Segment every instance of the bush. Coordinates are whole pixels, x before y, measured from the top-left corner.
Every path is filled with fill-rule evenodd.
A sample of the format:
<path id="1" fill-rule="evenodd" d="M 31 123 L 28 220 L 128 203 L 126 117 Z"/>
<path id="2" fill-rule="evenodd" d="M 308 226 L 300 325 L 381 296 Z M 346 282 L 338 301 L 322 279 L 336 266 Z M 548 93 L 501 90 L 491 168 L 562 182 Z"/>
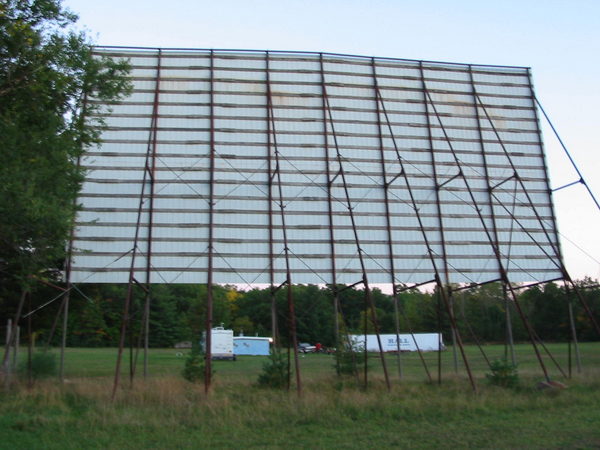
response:
<path id="1" fill-rule="evenodd" d="M 206 364 L 205 353 L 201 350 L 199 345 L 193 345 L 190 353 L 186 359 L 182 375 L 189 382 L 195 383 L 204 381 L 205 377 Z"/>
<path id="2" fill-rule="evenodd" d="M 351 375 L 356 375 L 361 368 L 364 367 L 364 358 L 361 357 L 361 350 L 359 349 L 356 351 L 347 345 L 344 345 L 336 349 L 335 356 L 335 368 L 338 376 Z"/>
<path id="3" fill-rule="evenodd" d="M 517 369 L 517 366 L 510 363 L 505 359 L 497 359 L 490 364 L 491 373 L 485 374 L 490 384 L 497 386 L 508 388 L 516 388 L 519 384 L 519 377 Z"/>
<path id="4" fill-rule="evenodd" d="M 270 352 L 268 360 L 263 365 L 263 370 L 258 379 L 258 385 L 271 388 L 282 388 L 287 386 L 288 382 L 288 365 L 285 356 L 279 349 L 273 348 Z"/>
<path id="5" fill-rule="evenodd" d="M 57 375 L 57 359 L 55 354 L 47 350 L 42 350 L 40 351 L 36 351 L 32 354 L 31 363 L 31 376 L 33 380 L 38 380 Z M 27 358 L 19 364 L 19 371 L 22 375 L 27 376 L 29 366 Z"/>

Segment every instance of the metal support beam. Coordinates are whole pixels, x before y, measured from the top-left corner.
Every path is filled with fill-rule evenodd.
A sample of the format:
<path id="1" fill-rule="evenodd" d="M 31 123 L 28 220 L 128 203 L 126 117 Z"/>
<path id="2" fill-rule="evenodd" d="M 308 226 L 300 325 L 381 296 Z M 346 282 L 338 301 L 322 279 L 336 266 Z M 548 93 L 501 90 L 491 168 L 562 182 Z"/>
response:
<path id="1" fill-rule="evenodd" d="M 440 185 L 436 165 L 434 143 L 431 131 L 431 123 L 429 107 L 431 101 L 426 84 L 423 64 L 422 60 L 419 65 L 420 76 L 423 93 L 425 115 L 427 120 L 428 136 L 433 176 L 435 187 L 435 199 L 440 231 L 440 238 L 442 250 L 444 281 L 440 280 L 440 274 L 436 270 L 436 275 L 438 286 L 450 320 L 453 345 L 453 358 L 455 373 L 458 369 L 457 346 L 459 347 L 474 390 L 476 390 L 476 386 L 463 348 L 461 338 L 455 320 L 453 306 L 453 300 L 450 283 L 448 259 L 443 217 L 440 198 Z M 459 171 L 458 176 L 464 176 L 458 165 Z"/>
<path id="2" fill-rule="evenodd" d="M 214 208 L 215 204 L 214 197 L 215 165 L 215 129 L 214 98 L 214 53 L 211 49 L 210 56 L 210 98 L 209 102 L 210 116 L 209 173 L 209 219 L 208 242 L 207 281 L 207 297 L 205 327 L 205 363 L 204 386 L 205 394 L 208 394 L 210 389 L 212 376 L 212 331 L 213 309 L 213 269 L 214 247 Z"/>
<path id="3" fill-rule="evenodd" d="M 391 222 L 389 190 L 390 186 L 400 177 L 405 175 L 404 167 L 402 166 L 400 172 L 388 180 L 383 137 L 382 113 L 386 120 L 394 146 L 397 150 L 394 136 L 378 83 L 377 74 L 376 63 L 374 58 L 371 59 L 373 83 L 375 94 L 374 98 L 376 105 L 379 144 L 383 181 L 387 236 L 388 240 L 388 248 L 390 268 L 390 279 L 392 286 L 392 295 L 394 306 L 395 329 L 396 335 L 396 344 L 398 375 L 401 380 L 403 375 L 403 370 L 401 358 L 400 336 L 399 313 L 400 311 L 398 293 L 398 287 L 396 283 L 393 241 Z M 431 376 L 411 327 L 409 326 L 411 335 L 430 381 L 431 381 Z"/>
<path id="4" fill-rule="evenodd" d="M 9 387 L 11 376 L 10 346 L 15 342 L 17 335 L 17 331 L 19 328 L 19 322 L 21 319 L 22 312 L 25 301 L 29 294 L 27 289 L 23 289 L 12 324 L 12 326 L 9 337 L 9 341 L 6 346 L 2 363 L 2 370 L 4 378 L 4 385 L 5 389 Z"/>
<path id="5" fill-rule="evenodd" d="M 583 176 L 567 148 L 545 111 L 541 104 L 534 93 L 533 98 L 535 102 L 540 109 L 550 127 L 555 135 L 568 158 L 579 176 L 579 180 L 570 184 L 575 184 L 580 183 L 584 185 L 589 194 L 596 206 L 599 211 L 600 209 L 600 204 L 588 185 L 583 178 Z M 531 79 L 531 73 L 528 71 L 529 78 Z M 538 123 L 540 121 L 535 121 Z"/>
<path id="6" fill-rule="evenodd" d="M 487 199 L 490 210 L 492 233 L 493 242 L 496 248 L 500 249 L 498 228 L 496 215 L 494 207 L 494 198 L 491 193 L 494 188 L 491 187 L 490 171 L 486 153 L 481 121 L 478 104 L 476 98 L 475 82 L 471 65 L 469 65 L 469 80 L 471 85 L 473 97 L 473 105 L 477 121 L 477 133 L 479 142 L 480 154 L 483 165 L 485 184 L 487 191 Z M 514 345 L 512 339 L 512 325 L 510 317 L 510 313 L 506 299 L 506 288 L 503 284 L 502 288 L 504 301 L 507 332 L 509 339 L 509 344 L 513 358 L 514 365 Z M 489 360 L 478 343 L 478 345 L 489 367 Z M 501 278 L 496 281 L 501 281 Z M 472 332 L 474 338 L 476 338 Z M 468 325 L 470 330 L 470 325 Z"/>
<path id="7" fill-rule="evenodd" d="M 269 159 L 271 159 L 271 151 L 274 151 L 275 174 L 278 188 L 278 203 L 280 210 L 280 215 L 284 249 L 284 254 L 286 271 L 288 318 L 291 344 L 293 349 L 297 393 L 301 396 L 302 390 L 302 384 L 298 350 L 298 345 L 296 329 L 296 320 L 295 307 L 293 295 L 290 259 L 290 253 L 287 234 L 285 209 L 280 164 L 279 152 L 277 142 L 277 134 L 272 99 L 270 80 L 267 69 L 267 93 L 268 115 L 270 123 L 269 132 L 273 139 L 269 138 Z M 289 361 L 289 350 L 288 352 L 288 381 L 291 376 L 291 365 Z"/>
<path id="8" fill-rule="evenodd" d="M 571 334 L 571 338 L 569 344 L 569 355 L 570 357 L 571 347 L 571 342 L 573 343 L 575 348 L 576 362 L 577 372 L 581 374 L 581 361 L 575 324 L 572 300 L 569 289 L 568 285 L 565 284 L 565 292 L 567 296 L 568 306 L 569 322 Z M 569 357 L 569 378 L 571 377 L 571 365 L 571 358 Z"/>
<path id="9" fill-rule="evenodd" d="M 274 267 L 275 263 L 274 250 L 274 227 L 273 218 L 274 214 L 273 209 L 273 180 L 276 175 L 273 170 L 272 151 L 273 144 L 272 139 L 272 130 L 270 76 L 270 58 L 268 50 L 265 55 L 266 87 L 267 95 L 265 108 L 266 106 L 267 144 L 267 153 L 268 171 L 267 175 L 268 199 L 268 214 L 269 222 L 268 226 L 269 242 L 269 271 L 270 289 L 271 311 L 271 325 L 273 345 L 276 350 L 280 345 L 278 332 L 277 315 L 276 292 L 278 288 L 275 288 L 275 276 Z"/>
<path id="10" fill-rule="evenodd" d="M 336 250 L 333 217 L 332 182 L 329 152 L 329 133 L 327 125 L 327 113 L 324 69 L 323 54 L 320 54 L 320 60 L 321 94 L 322 101 L 321 105 L 323 129 L 325 170 L 327 179 L 327 201 L 328 207 L 327 211 L 328 219 L 329 241 L 331 260 L 331 286 L 333 298 L 335 343 L 337 351 L 344 345 L 340 336 L 340 327 L 339 318 L 342 313 L 342 306 L 340 300 L 340 294 L 346 287 L 340 290 L 337 284 Z M 339 363 L 336 358 L 336 365 Z M 352 346 L 348 342 L 347 345 Z"/>
<path id="11" fill-rule="evenodd" d="M 553 242 L 547 230 L 532 201 L 530 196 L 518 174 L 516 178 L 533 212 L 545 235 L 548 242 L 554 251 L 554 255 L 549 255 L 529 233 L 526 228 L 519 224 L 525 233 L 527 233 L 538 246 L 561 272 L 566 283 L 570 283 L 573 287 L 599 335 L 600 335 L 600 327 L 589 307 L 583 298 L 579 293 L 565 267 L 560 249 L 560 243 L 558 239 L 556 223 L 553 218 L 554 236 L 555 242 Z M 474 92 L 480 105 L 496 136 L 499 143 L 515 174 L 517 173 L 516 169 L 494 124 L 484 105 L 476 91 Z M 547 169 L 544 163 L 545 174 L 547 174 Z M 548 188 L 548 194 L 551 198 L 551 192 Z M 552 215 L 554 218 L 554 211 L 552 205 Z M 511 217 L 516 221 L 516 219 L 511 213 Z M 510 291 L 513 292 L 512 286 Z"/>
<path id="12" fill-rule="evenodd" d="M 155 85 L 154 102 L 151 126 L 151 132 L 149 138 L 142 181 L 142 186 L 137 213 L 136 229 L 134 236 L 129 273 L 126 297 L 124 303 L 118 351 L 113 385 L 111 399 L 114 401 L 120 380 L 120 375 L 123 351 L 127 332 L 130 325 L 130 313 L 133 294 L 133 286 L 136 282 L 135 275 L 135 262 L 139 251 L 141 220 L 143 211 L 147 185 L 153 186 L 154 172 L 149 170 L 149 167 L 155 167 L 154 163 L 150 164 L 150 159 L 154 160 L 156 145 L 156 133 L 158 114 L 158 101 L 160 77 L 161 55 L 161 51 L 159 48 L 157 56 L 157 73 Z M 134 361 L 130 361 L 130 381 L 133 382 L 133 378 L 134 370 L 132 365 Z M 146 270 L 148 271 L 150 267 L 150 255 L 148 252 Z M 151 234 L 147 239 L 148 250 L 150 248 L 150 240 Z M 153 197 L 153 190 L 151 190 L 150 196 L 151 202 Z M 152 223 L 148 223 L 149 231 L 152 227 Z M 149 282 L 149 272 L 147 272 L 147 279 Z"/>
<path id="13" fill-rule="evenodd" d="M 545 378 L 549 381 L 549 376 L 546 368 L 536 343 L 534 332 L 530 324 L 521 308 L 517 297 L 510 283 L 508 274 L 503 265 L 499 248 L 495 245 L 490 232 L 482 216 L 480 209 L 476 207 L 476 202 L 473 192 L 466 179 L 463 179 L 464 183 L 469 195 L 474 208 L 477 214 L 491 246 L 498 264 L 501 275 L 508 288 L 511 293 L 515 305 L 527 330 L 537 358 L 544 373 Z M 450 150 L 454 157 L 456 165 L 460 165 L 460 161 L 455 152 L 436 107 L 424 83 L 424 90 L 435 115 L 442 129 L 445 138 L 448 143 Z M 511 162 L 512 169 L 516 172 L 516 170 Z M 463 358 L 467 357 L 463 353 Z M 473 95 L 477 96 L 476 91 Z M 451 321 L 453 320 L 451 315 Z"/>
<path id="14" fill-rule="evenodd" d="M 548 243 L 554 252 L 554 255 L 548 255 L 546 251 L 540 245 L 540 248 L 556 266 L 561 271 L 564 267 L 562 263 L 558 237 L 556 233 L 557 228 L 555 222 L 553 222 L 553 227 L 555 231 L 554 236 L 554 241 L 550 236 L 549 232 L 537 210 L 535 204 L 532 200 L 528 190 L 521 179 L 509 153 L 496 127 L 478 93 L 474 85 L 473 88 L 473 94 L 477 100 L 478 104 L 483 112 L 494 133 L 499 144 L 513 172 L 513 176 L 527 200 L 527 204 L 531 209 L 546 238 Z M 550 189 L 548 189 L 549 198 L 552 198 Z M 539 246 L 538 242 L 532 238 L 533 241 Z M 522 229 L 526 231 L 524 227 L 519 223 Z M 554 216 L 554 211 L 552 210 L 552 216 Z M 511 215 L 515 221 L 514 215 Z M 444 134 L 445 130 L 442 126 Z M 547 172 L 544 165 L 544 170 Z M 494 189 L 498 188 L 495 185 Z"/>
<path id="15" fill-rule="evenodd" d="M 157 137 L 158 133 L 158 123 L 161 73 L 162 59 L 162 53 L 159 48 L 158 56 L 154 97 L 153 103 L 151 133 L 151 138 L 146 161 L 146 169 L 149 173 L 150 184 L 149 188 L 148 221 L 147 253 L 146 256 L 146 294 L 144 304 L 143 323 L 144 333 L 144 350 L 143 373 L 145 379 L 148 375 L 149 326 L 150 314 L 151 290 L 152 252 L 154 221 L 154 205 L 156 182 Z"/>
<path id="16" fill-rule="evenodd" d="M 346 206 L 351 223 L 361 269 L 363 275 L 362 280 L 364 285 L 365 295 L 365 304 L 370 307 L 371 316 L 371 320 L 375 329 L 379 348 L 379 353 L 385 380 L 388 391 L 391 387 L 385 357 L 381 340 L 374 302 L 372 297 L 367 275 L 366 267 L 358 233 L 354 214 L 343 164 L 343 160 L 338 142 L 333 118 L 325 79 L 323 77 L 322 90 L 324 97 L 324 101 L 333 138 L 337 161 L 339 168 L 338 174 L 341 178 L 345 196 Z M 365 361 L 365 389 L 367 386 L 367 361 Z M 321 72 L 324 73 L 323 66 L 323 60 L 321 57 Z M 365 342 L 365 356 L 366 354 L 366 340 Z M 365 309 L 365 317 L 367 312 Z"/>

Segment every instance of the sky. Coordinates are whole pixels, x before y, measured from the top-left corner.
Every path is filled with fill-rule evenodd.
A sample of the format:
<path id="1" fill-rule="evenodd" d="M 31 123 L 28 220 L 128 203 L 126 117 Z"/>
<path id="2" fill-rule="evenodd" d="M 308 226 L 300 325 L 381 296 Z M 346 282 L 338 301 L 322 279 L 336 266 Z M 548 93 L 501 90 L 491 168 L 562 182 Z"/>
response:
<path id="1" fill-rule="evenodd" d="M 193 48 L 315 51 L 422 60 L 531 67 L 535 92 L 593 193 L 600 198 L 600 112 L 600 0 L 517 0 L 489 1 L 452 0 L 218 0 L 209 2 L 204 0 L 63 0 L 63 5 L 79 15 L 79 24 L 98 45 Z M 578 185 L 555 192 L 554 199 L 562 248 L 567 269 L 573 278 L 600 278 L 600 212 L 583 186 Z M 550 128 L 542 121 L 543 136 L 552 189 L 579 179 Z"/>

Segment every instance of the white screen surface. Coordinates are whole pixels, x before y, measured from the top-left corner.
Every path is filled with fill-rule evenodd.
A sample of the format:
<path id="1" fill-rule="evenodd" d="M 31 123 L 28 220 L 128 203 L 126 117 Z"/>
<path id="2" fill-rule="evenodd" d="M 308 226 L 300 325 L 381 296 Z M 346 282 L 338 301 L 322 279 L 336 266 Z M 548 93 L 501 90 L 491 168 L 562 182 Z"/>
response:
<path id="1" fill-rule="evenodd" d="M 445 283 L 481 283 L 498 279 L 503 267 L 512 281 L 543 281 L 560 277 L 555 223 L 529 74 L 526 68 L 466 65 L 308 53 L 96 48 L 96 53 L 130 60 L 133 93 L 120 104 L 101 106 L 107 126 L 100 146 L 90 149 L 81 162 L 88 173 L 80 195 L 71 272 L 72 282 L 127 282 L 134 254 L 134 278 L 147 283 L 207 283 L 209 248 L 212 242 L 212 281 L 218 283 L 282 283 L 286 278 L 286 247 L 293 283 L 357 283 L 366 273 L 370 283 L 420 283 L 434 279 L 437 271 Z"/>

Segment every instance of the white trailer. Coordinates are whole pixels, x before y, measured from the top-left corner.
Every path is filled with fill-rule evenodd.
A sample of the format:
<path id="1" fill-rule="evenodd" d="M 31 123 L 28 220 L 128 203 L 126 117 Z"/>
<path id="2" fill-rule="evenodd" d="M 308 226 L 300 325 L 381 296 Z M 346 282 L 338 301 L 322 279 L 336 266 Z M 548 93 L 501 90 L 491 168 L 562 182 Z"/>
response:
<path id="1" fill-rule="evenodd" d="M 234 351 L 233 330 L 227 330 L 222 327 L 216 327 L 211 330 L 211 353 L 212 359 L 235 359 Z"/>
<path id="2" fill-rule="evenodd" d="M 444 350 L 444 346 L 441 334 L 437 333 L 415 333 L 414 335 L 408 334 L 400 334 L 400 351 L 438 351 L 440 348 Z M 380 334 L 382 348 L 384 352 L 394 352 L 398 350 L 397 339 L 397 334 Z M 350 339 L 352 343 L 354 350 L 361 350 L 365 348 L 365 335 L 349 335 Z M 378 335 L 367 335 L 366 346 L 367 351 L 374 352 L 380 351 L 377 336 Z"/>

